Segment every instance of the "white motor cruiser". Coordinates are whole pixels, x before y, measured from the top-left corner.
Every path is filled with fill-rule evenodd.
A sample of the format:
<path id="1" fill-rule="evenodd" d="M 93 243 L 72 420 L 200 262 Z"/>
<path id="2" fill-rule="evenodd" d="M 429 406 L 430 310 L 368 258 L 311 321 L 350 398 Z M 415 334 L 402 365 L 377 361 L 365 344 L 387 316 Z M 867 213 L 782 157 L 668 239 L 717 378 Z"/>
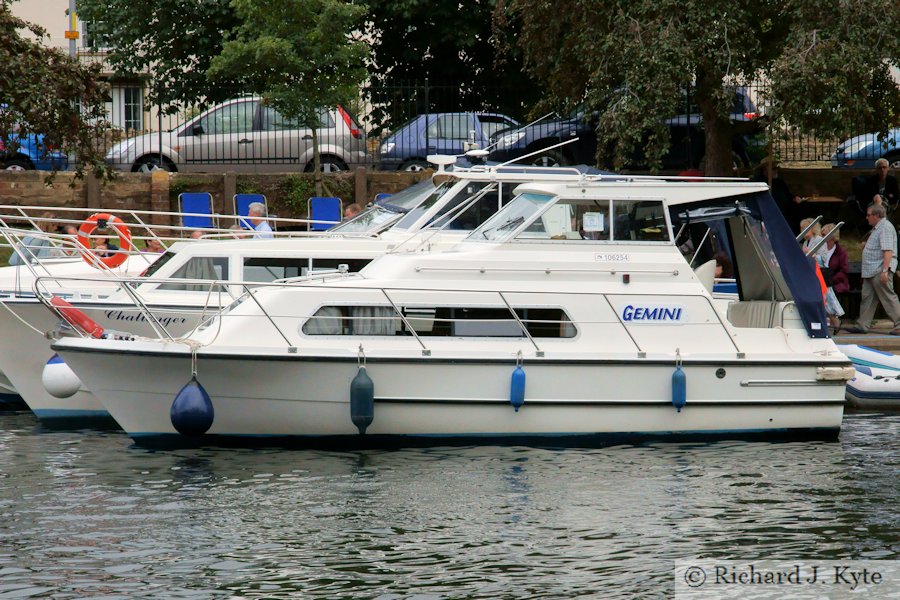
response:
<path id="1" fill-rule="evenodd" d="M 135 335 L 175 339 L 190 332 L 205 317 L 232 303 L 250 285 L 306 277 L 322 271 L 337 271 L 339 267 L 355 272 L 386 252 L 421 252 L 451 247 L 513 197 L 512 190 L 522 182 L 538 178 L 550 181 L 578 181 L 585 175 L 575 168 L 478 167 L 438 175 L 436 183 L 428 180 L 392 196 L 346 222 L 323 233 L 271 239 L 204 240 L 200 243 L 176 244 L 138 279 L 118 279 L 113 288 L 97 293 L 95 280 L 87 276 L 70 278 L 51 276 L 37 278 L 37 291 L 4 299 L 5 310 L 0 310 L 0 370 L 11 373 L 15 386 L 31 410 L 40 418 L 59 422 L 89 418 L 109 418 L 106 409 L 51 351 L 45 333 L 55 328 L 61 317 L 82 319 L 81 330 L 121 337 Z M 41 302 L 57 304 L 54 312 L 48 311 Z M 66 294 L 59 295 L 60 286 L 65 286 Z"/>
<path id="2" fill-rule="evenodd" d="M 363 445 L 497 441 L 582 444 L 610 438 L 695 436 L 836 437 L 842 422 L 845 383 L 855 371 L 829 337 L 822 299 L 811 263 L 804 257 L 764 184 L 730 181 L 668 181 L 654 178 L 612 179 L 601 177 L 572 184 L 523 184 L 516 199 L 448 252 L 390 254 L 374 261 L 358 275 L 343 274 L 296 284 L 255 288 L 183 340 L 62 338 L 52 345 L 131 437 L 143 443 L 209 443 L 270 440 L 316 444 Z M 678 248 L 687 226 L 716 219 L 724 226 L 734 261 L 740 299 L 729 304 L 727 317 L 715 308 L 710 291 L 713 279 L 696 275 Z"/>

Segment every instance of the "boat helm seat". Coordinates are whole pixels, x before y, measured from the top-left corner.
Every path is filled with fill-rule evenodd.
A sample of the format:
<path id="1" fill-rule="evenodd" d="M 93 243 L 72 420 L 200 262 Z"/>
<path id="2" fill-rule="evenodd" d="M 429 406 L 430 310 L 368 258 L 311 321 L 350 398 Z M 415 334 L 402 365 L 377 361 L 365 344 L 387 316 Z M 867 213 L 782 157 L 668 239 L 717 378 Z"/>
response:
<path id="1" fill-rule="evenodd" d="M 694 271 L 699 280 L 709 293 L 713 292 L 715 277 L 716 262 L 714 258 L 708 261 L 695 268 Z"/>

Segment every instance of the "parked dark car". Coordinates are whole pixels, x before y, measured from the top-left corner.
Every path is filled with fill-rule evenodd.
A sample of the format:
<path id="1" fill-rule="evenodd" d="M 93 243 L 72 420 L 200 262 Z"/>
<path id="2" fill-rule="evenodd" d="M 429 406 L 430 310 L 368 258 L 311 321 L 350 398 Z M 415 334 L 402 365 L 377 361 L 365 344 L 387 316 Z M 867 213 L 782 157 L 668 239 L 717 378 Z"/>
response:
<path id="1" fill-rule="evenodd" d="M 900 128 L 894 128 L 889 130 L 883 138 L 879 138 L 879 134 L 874 132 L 855 136 L 842 142 L 831 157 L 831 166 L 837 168 L 857 168 L 872 169 L 876 161 L 881 158 L 888 160 L 891 169 L 900 169 Z"/>
<path id="2" fill-rule="evenodd" d="M 519 123 L 506 115 L 486 112 L 457 112 L 455 113 L 432 113 L 419 115 L 406 123 L 382 142 L 379 153 L 379 168 L 386 170 L 401 170 L 416 171 L 432 167 L 427 161 L 427 156 L 435 154 L 454 155 L 461 155 L 467 150 L 475 148 L 483 149 L 487 147 L 491 136 L 497 132 L 512 127 L 517 127 Z"/>
<path id="3" fill-rule="evenodd" d="M 498 133 L 491 141 L 494 146 L 488 158 L 492 161 L 505 162 L 535 152 L 539 153 L 527 159 L 528 163 L 545 166 L 568 165 L 583 163 L 592 164 L 596 163 L 598 113 L 577 110 L 565 118 L 541 121 L 524 128 L 506 130 Z M 671 138 L 671 147 L 661 160 L 662 168 L 668 170 L 680 170 L 698 168 L 705 154 L 705 137 L 702 125 L 702 116 L 694 106 L 684 113 L 665 120 Z M 764 151 L 754 126 L 759 116 L 757 108 L 744 88 L 737 88 L 730 116 L 733 123 L 746 124 L 742 132 L 735 135 L 732 141 L 733 158 L 736 167 L 747 167 L 759 159 Z M 638 152 L 631 156 L 626 168 L 640 168 L 646 166 L 644 156 Z M 571 139 L 578 141 L 550 150 L 540 150 Z"/>
<path id="4" fill-rule="evenodd" d="M 68 166 L 68 158 L 66 154 L 44 145 L 44 136 L 39 134 L 28 134 L 24 135 L 17 132 L 12 132 L 0 138 L 0 168 L 7 170 L 21 171 L 28 170 L 66 170 Z"/>

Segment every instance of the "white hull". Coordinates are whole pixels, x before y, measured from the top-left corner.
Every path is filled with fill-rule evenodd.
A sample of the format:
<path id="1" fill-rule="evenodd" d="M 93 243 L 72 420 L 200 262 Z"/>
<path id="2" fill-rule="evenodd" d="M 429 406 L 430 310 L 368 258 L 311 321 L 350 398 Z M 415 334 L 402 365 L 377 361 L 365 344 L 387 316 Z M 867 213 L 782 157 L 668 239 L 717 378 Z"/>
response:
<path id="1" fill-rule="evenodd" d="M 109 418 L 109 413 L 88 387 L 83 385 L 75 395 L 65 398 L 57 398 L 47 392 L 42 382 L 42 375 L 45 365 L 54 353 L 46 336 L 41 333 L 54 329 L 59 322 L 58 318 L 39 302 L 35 300 L 6 301 L 6 308 L 0 316 L 0 370 L 7 376 L 15 390 L 36 416 L 42 419 L 62 419 Z M 124 329 L 120 309 L 94 310 L 84 309 L 86 313 L 106 329 Z M 152 335 L 152 330 L 146 321 L 127 321 L 129 332 L 142 335 Z M 182 325 L 170 326 L 172 333 L 183 333 L 193 326 L 193 321 L 186 320 Z M 185 312 L 157 312 L 158 318 L 183 319 Z"/>
<path id="2" fill-rule="evenodd" d="M 840 429 L 844 400 L 843 382 L 816 381 L 816 365 L 723 364 L 729 374 L 722 380 L 715 375 L 722 362 L 683 366 L 687 377 L 687 405 L 678 413 L 671 403 L 672 364 L 648 359 L 643 364 L 608 361 L 565 362 L 529 360 L 524 363 L 527 379 L 524 405 L 517 413 L 509 403 L 510 380 L 515 361 L 468 361 L 464 358 L 430 358 L 368 360 L 367 371 L 375 386 L 375 417 L 365 436 L 421 436 L 429 438 L 481 437 L 496 440 L 512 437 L 624 436 L 645 434 L 746 435 L 766 432 L 788 436 L 815 432 L 824 437 L 835 437 Z M 198 378 L 211 397 L 216 415 L 207 436 L 234 436 L 310 438 L 339 435 L 350 443 L 360 436 L 349 415 L 350 384 L 358 370 L 356 358 L 260 357 L 209 358 L 199 355 Z M 169 418 L 173 399 L 191 377 L 190 356 L 177 348 L 173 354 L 105 354 L 99 361 L 96 352 L 76 350 L 77 339 L 55 345 L 63 357 L 101 399 L 121 427 L 136 440 L 178 435 Z M 133 373 L 144 373 L 142 391 L 134 391 Z"/>

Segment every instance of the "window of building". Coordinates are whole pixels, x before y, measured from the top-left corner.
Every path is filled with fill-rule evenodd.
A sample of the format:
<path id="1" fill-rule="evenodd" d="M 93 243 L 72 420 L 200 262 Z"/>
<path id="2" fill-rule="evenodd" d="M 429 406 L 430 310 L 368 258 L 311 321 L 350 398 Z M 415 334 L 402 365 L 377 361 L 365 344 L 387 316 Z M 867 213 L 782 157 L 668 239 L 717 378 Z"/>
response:
<path id="1" fill-rule="evenodd" d="M 143 90 L 138 87 L 125 87 L 123 91 L 124 115 L 124 126 L 127 131 L 143 131 Z"/>

